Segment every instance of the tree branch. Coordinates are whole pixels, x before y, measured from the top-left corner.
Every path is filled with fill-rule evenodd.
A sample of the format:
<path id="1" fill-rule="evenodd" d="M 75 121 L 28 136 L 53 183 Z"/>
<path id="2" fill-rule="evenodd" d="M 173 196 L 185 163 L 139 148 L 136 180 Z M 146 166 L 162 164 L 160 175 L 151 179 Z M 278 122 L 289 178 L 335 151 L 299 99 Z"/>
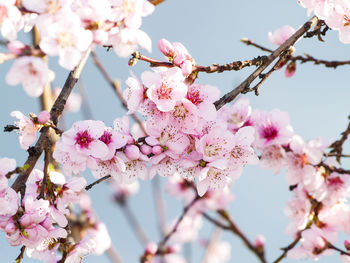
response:
<path id="1" fill-rule="evenodd" d="M 45 148 L 47 143 L 50 138 L 49 133 L 49 127 L 43 127 L 41 130 L 41 134 L 37 142 L 34 147 L 28 148 L 29 155 L 24 165 L 24 166 L 28 167 L 25 171 L 21 172 L 13 184 L 12 187 L 16 192 L 20 191 L 22 196 L 24 196 L 25 190 L 25 184 L 30 174 L 42 153 Z M 90 49 L 89 49 L 79 64 L 74 70 L 70 72 L 67 78 L 63 88 L 53 105 L 50 112 L 51 120 L 54 125 L 57 126 L 58 120 L 64 109 L 67 100 L 73 88 L 77 82 L 81 74 L 83 68 L 85 64 L 90 53 Z"/>
<path id="2" fill-rule="evenodd" d="M 287 40 L 280 46 L 268 56 L 266 62 L 264 63 L 249 76 L 238 86 L 233 90 L 225 95 L 217 101 L 215 103 L 217 110 L 226 104 L 232 101 L 241 93 L 248 89 L 250 85 L 269 65 L 278 57 L 283 54 L 283 52 L 287 51 L 290 47 L 294 45 L 297 40 L 301 37 L 313 26 L 317 23 L 318 19 L 315 15 L 308 21 L 298 30 Z"/>
<path id="3" fill-rule="evenodd" d="M 85 187 L 85 190 L 88 191 L 94 186 L 112 177 L 110 176 L 112 175 L 107 175 L 97 180 L 90 184 Z"/>
<path id="4" fill-rule="evenodd" d="M 223 210 L 218 210 L 217 212 L 222 218 L 226 220 L 229 225 L 229 229 L 230 231 L 238 236 L 248 248 L 251 251 L 257 256 L 262 263 L 266 263 L 265 254 L 264 256 L 264 251 L 259 249 L 253 244 L 247 238 L 236 225 L 231 218 L 228 212 Z"/>

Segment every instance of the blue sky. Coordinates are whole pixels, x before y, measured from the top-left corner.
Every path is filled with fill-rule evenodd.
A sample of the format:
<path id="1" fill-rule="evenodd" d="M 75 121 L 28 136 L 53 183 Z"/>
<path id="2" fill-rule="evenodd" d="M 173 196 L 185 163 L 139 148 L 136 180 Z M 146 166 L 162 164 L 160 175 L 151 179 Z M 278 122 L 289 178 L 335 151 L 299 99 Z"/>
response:
<path id="1" fill-rule="evenodd" d="M 199 65 L 222 64 L 238 60 L 251 59 L 259 55 L 265 55 L 262 51 L 244 45 L 239 40 L 245 37 L 272 49 L 276 47 L 268 41 L 267 33 L 287 24 L 297 28 L 303 24 L 308 18 L 305 10 L 294 1 L 266 0 L 231 1 L 227 0 L 212 1 L 206 0 L 167 0 L 158 6 L 152 15 L 144 19 L 142 29 L 149 34 L 153 42 L 153 50 L 152 57 L 162 59 L 162 55 L 157 50 L 157 41 L 162 38 L 183 43 Z M 282 70 L 275 72 L 262 86 L 258 98 L 252 93 L 244 95 L 250 99 L 253 109 L 270 110 L 276 108 L 289 112 L 292 125 L 296 133 L 300 135 L 306 140 L 321 136 L 327 139 L 336 139 L 346 126 L 350 108 L 349 66 L 340 67 L 336 70 L 310 64 L 298 65 L 295 77 L 285 78 Z M 266 253 L 268 261 L 275 259 L 280 253 L 279 248 L 289 244 L 292 239 L 284 233 L 289 220 L 283 215 L 283 209 L 290 195 L 283 173 L 279 175 L 253 167 L 247 167 L 242 176 L 232 188 L 236 198 L 229 209 L 234 219 L 251 240 L 259 233 L 266 236 Z M 91 191 L 94 206 L 100 219 L 106 223 L 115 246 L 125 262 L 137 262 L 143 250 L 135 238 L 119 208 L 111 202 L 110 191 L 106 185 L 101 184 Z M 116 96 L 89 59 L 80 82 L 84 87 L 95 119 L 103 120 L 107 125 L 111 125 L 114 119 L 126 113 Z M 26 96 L 21 87 L 8 87 L 3 79 L 11 63 L 1 65 L 0 126 L 2 127 L 13 122 L 9 114 L 13 110 L 19 110 L 25 113 L 39 112 L 38 100 Z M 329 31 L 324 42 L 319 42 L 316 38 L 302 39 L 295 45 L 297 54 L 307 53 L 321 59 L 336 60 L 349 60 L 349 46 L 339 42 L 337 32 Z M 140 192 L 130 199 L 131 206 L 148 235 L 158 243 L 159 237 L 157 230 L 153 197 L 150 182 L 142 182 Z M 137 75 L 148 68 L 146 63 L 139 62 L 132 68 L 128 67 L 126 59 L 119 58 L 111 51 L 99 48 L 97 52 L 112 77 L 121 81 L 123 85 L 131 70 Z M 226 72 L 218 74 L 200 74 L 199 82 L 216 86 L 224 93 L 231 90 L 249 75 L 255 69 L 247 68 L 237 72 Z M 16 158 L 18 164 L 23 164 L 28 154 L 20 149 L 16 135 L 0 132 L 0 157 Z M 232 262 L 258 262 L 235 236 L 225 232 L 223 239 L 232 245 Z M 19 248 L 10 248 L 1 232 L 0 249 L 3 262 L 12 262 L 19 252 Z M 169 221 L 179 215 L 182 208 L 180 201 L 171 198 L 163 193 L 167 200 L 166 213 Z M 49 66 L 57 73 L 53 86 L 62 86 L 68 73 L 57 65 L 57 60 L 52 59 Z M 81 113 L 66 115 L 67 128 L 75 121 L 83 118 Z M 199 262 L 204 253 L 201 249 L 193 248 L 193 262 Z M 109 262 L 107 256 L 86 258 L 85 262 Z M 212 226 L 206 223 L 200 234 L 205 238 L 212 230 Z M 318 262 L 338 261 L 338 257 L 322 259 Z M 94 178 L 86 172 L 87 181 L 91 182 Z M 25 258 L 24 262 L 33 262 Z M 350 149 L 346 145 L 345 152 Z M 283 262 L 293 262 L 291 259 Z"/>

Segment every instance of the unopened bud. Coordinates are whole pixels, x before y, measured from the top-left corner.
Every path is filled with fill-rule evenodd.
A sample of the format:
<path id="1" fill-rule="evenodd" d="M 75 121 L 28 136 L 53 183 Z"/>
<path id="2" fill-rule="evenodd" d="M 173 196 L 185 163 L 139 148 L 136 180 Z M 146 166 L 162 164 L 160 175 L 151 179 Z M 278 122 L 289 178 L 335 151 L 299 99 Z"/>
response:
<path id="1" fill-rule="evenodd" d="M 175 51 L 173 46 L 168 40 L 164 39 L 160 39 L 158 42 L 158 48 L 165 56 L 169 57 L 173 57 L 175 55 Z"/>
<path id="2" fill-rule="evenodd" d="M 158 248 L 157 244 L 156 244 L 152 242 L 150 244 L 149 242 L 146 246 L 146 253 L 148 254 L 152 254 L 152 255 L 156 254 Z"/>
<path id="3" fill-rule="evenodd" d="M 43 111 L 41 112 L 40 112 L 37 118 L 37 119 L 40 124 L 44 124 L 50 120 L 50 113 L 47 111 Z"/>
<path id="4" fill-rule="evenodd" d="M 125 154 L 127 158 L 131 160 L 135 160 L 139 159 L 140 155 L 140 153 L 139 148 L 135 145 L 127 145 L 125 149 Z"/>

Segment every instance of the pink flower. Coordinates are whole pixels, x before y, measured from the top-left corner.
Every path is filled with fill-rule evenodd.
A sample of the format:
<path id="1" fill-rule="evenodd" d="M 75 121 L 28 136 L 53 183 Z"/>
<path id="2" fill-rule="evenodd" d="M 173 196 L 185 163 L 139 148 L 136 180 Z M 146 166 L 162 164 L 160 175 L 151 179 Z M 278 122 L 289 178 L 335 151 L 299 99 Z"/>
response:
<path id="1" fill-rule="evenodd" d="M 188 89 L 187 96 L 186 94 L 186 99 L 193 103 L 193 104 L 197 106 L 199 112 L 199 116 L 204 119 L 208 121 L 212 121 L 216 119 L 217 114 L 216 109 L 213 103 L 219 99 L 220 94 L 220 90 L 213 86 L 200 84 L 196 83 L 198 84 L 192 84 Z"/>
<path id="2" fill-rule="evenodd" d="M 269 32 L 268 35 L 270 42 L 271 42 L 276 45 L 280 45 L 282 44 L 295 33 L 295 29 L 293 27 L 286 25 L 274 31 L 274 33 Z"/>
<path id="3" fill-rule="evenodd" d="M 196 131 L 194 131 L 198 128 L 199 116 L 199 111 L 196 106 L 186 99 L 183 99 L 182 101 L 175 106 L 173 110 L 169 112 L 170 117 L 169 121 L 179 128 L 183 133 L 190 134 L 196 134 Z"/>
<path id="4" fill-rule="evenodd" d="M 81 25 L 80 18 L 74 13 L 68 9 L 64 9 L 56 14 L 55 16 L 43 17 L 36 23 L 41 33 L 40 48 L 46 53 L 51 56 L 59 56 L 59 64 L 66 69 L 71 70 L 79 63 L 82 57 L 92 43 L 92 32 L 84 29 Z"/>
<path id="5" fill-rule="evenodd" d="M 136 112 L 139 108 L 141 104 L 145 99 L 145 89 L 143 86 L 136 77 L 132 75 L 132 77 L 129 77 L 126 81 L 127 89 L 123 92 L 123 96 L 127 103 L 127 106 L 129 110 L 128 113 L 129 114 Z"/>
<path id="6" fill-rule="evenodd" d="M 22 3 L 25 8 L 36 13 L 43 13 L 54 14 L 60 10 L 62 8 L 69 8 L 72 2 L 72 0 L 56 0 L 52 1 L 42 0 L 22 0 Z"/>
<path id="7" fill-rule="evenodd" d="M 234 171 L 228 168 L 227 167 L 227 163 L 223 160 L 217 160 L 207 164 L 206 167 L 201 170 L 198 176 L 196 186 L 197 184 L 197 191 L 199 196 L 203 196 L 207 191 L 209 189 L 222 189 L 232 182 L 231 175 L 237 173 L 235 172 L 241 173 L 241 171 Z"/>
<path id="8" fill-rule="evenodd" d="M 333 250 L 327 248 L 327 241 L 331 243 L 335 243 L 337 239 L 337 234 L 333 232 L 334 233 L 316 227 L 316 226 L 312 225 L 310 229 L 304 230 L 301 235 L 302 237 L 301 242 L 302 240 L 302 244 L 300 247 L 296 247 L 288 251 L 287 257 L 295 259 L 310 258 L 317 260 L 321 255 L 329 255 L 333 253 Z"/>
<path id="9" fill-rule="evenodd" d="M 258 147 L 263 148 L 275 144 L 279 144 L 281 145 L 286 144 L 290 141 L 293 134 L 293 129 L 289 122 L 289 118 L 288 113 L 275 109 L 270 112 L 260 111 L 256 110 L 252 115 L 251 121 L 256 129 L 256 140 L 254 144 Z"/>
<path id="10" fill-rule="evenodd" d="M 173 57 L 175 54 L 175 50 L 173 46 L 168 40 L 164 39 L 160 39 L 158 42 L 158 48 L 165 56 L 169 57 Z"/>
<path id="11" fill-rule="evenodd" d="M 235 167 L 240 167 L 246 164 L 252 164 L 250 165 L 258 164 L 259 160 L 254 150 L 251 146 L 254 140 L 255 128 L 248 126 L 240 128 L 234 136 L 233 141 L 233 146 L 227 155 L 230 163 Z"/>
<path id="12" fill-rule="evenodd" d="M 196 141 L 196 150 L 202 155 L 202 159 L 207 162 L 211 162 L 219 159 L 223 159 L 225 155 L 229 153 L 232 149 L 234 145 L 234 138 L 233 134 L 229 132 L 223 127 L 218 125 L 214 127 L 210 130 L 208 134 L 206 134 Z"/>
<path id="13" fill-rule="evenodd" d="M 5 175 L 9 172 L 15 169 L 16 167 L 16 161 L 15 159 L 5 158 L 0 158 L 0 179 L 3 176 L 5 179 Z M 0 186 L 0 193 L 2 188 Z"/>
<path id="14" fill-rule="evenodd" d="M 11 41 L 15 40 L 17 37 L 17 32 L 23 27 L 23 23 L 21 13 L 15 5 L 16 5 L 16 0 L 0 0 L 0 28 L 2 36 L 8 40 Z"/>
<path id="15" fill-rule="evenodd" d="M 50 70 L 45 62 L 41 58 L 28 56 L 22 56 L 24 57 L 17 58 L 13 64 L 10 70 L 6 76 L 6 82 L 10 85 L 14 86 L 15 85 L 22 84 L 25 91 L 29 96 L 33 97 L 37 97 L 41 95 L 44 89 L 44 86 L 53 80 L 55 76 L 54 72 Z"/>
<path id="16" fill-rule="evenodd" d="M 74 123 L 71 129 L 63 133 L 62 140 L 66 145 L 73 146 L 76 152 L 80 153 L 87 156 L 91 155 L 96 158 L 101 158 L 105 157 L 108 153 L 108 148 L 105 142 L 99 139 L 105 134 L 105 126 L 103 122 L 99 121 L 88 120 L 86 121 L 81 121 Z"/>
<path id="17" fill-rule="evenodd" d="M 342 0 L 335 0 L 333 4 L 334 5 L 329 15 L 326 19 L 326 24 L 333 29 L 339 30 L 339 38 L 341 42 L 348 44 L 350 43 L 350 31 L 349 27 L 350 23 L 350 4 L 348 1 Z"/>
<path id="18" fill-rule="evenodd" d="M 0 175 L 0 223 L 3 221 L 6 221 L 16 214 L 19 206 L 19 198 L 16 192 L 11 188 L 7 186 L 7 180 L 5 176 Z M 0 224 L 0 229 L 1 229 L 1 225 Z"/>
<path id="19" fill-rule="evenodd" d="M 21 148 L 27 150 L 30 146 L 30 145 L 34 143 L 36 139 L 36 132 L 41 128 L 37 126 L 36 126 L 31 119 L 24 115 L 19 111 L 13 111 L 12 113 L 11 111 L 11 116 L 17 118 L 18 120 L 19 121 L 15 122 L 16 125 L 19 129 L 20 137 L 19 135 L 19 140 Z"/>
<path id="20" fill-rule="evenodd" d="M 127 57 L 137 50 L 138 45 L 149 52 L 153 51 L 152 50 L 152 42 L 149 36 L 143 31 L 139 29 L 135 28 L 131 28 L 125 27 L 115 34 L 111 34 L 107 43 L 113 46 L 113 48 L 117 55 L 121 57 Z"/>
<path id="21" fill-rule="evenodd" d="M 154 5 L 149 2 L 145 0 L 112 0 L 112 20 L 116 21 L 124 21 L 125 25 L 130 28 L 139 28 L 141 25 L 141 18 L 150 15 L 154 10 Z"/>
<path id="22" fill-rule="evenodd" d="M 56 143 L 56 147 L 53 156 L 57 161 L 63 164 L 66 172 L 71 173 L 78 173 L 84 170 L 87 164 L 91 168 L 95 168 L 97 164 L 95 158 L 105 158 L 109 153 L 109 149 L 105 142 L 101 141 L 100 138 L 105 134 L 105 126 L 103 122 L 99 121 L 85 120 L 87 121 L 80 121 L 73 124 L 72 128 L 63 133 L 61 139 Z"/>
<path id="23" fill-rule="evenodd" d="M 230 131 L 234 132 L 239 128 L 243 126 L 247 121 L 248 123 L 252 110 L 249 101 L 247 98 L 242 97 L 235 103 L 230 106 L 225 105 L 225 106 L 220 109 L 218 113 L 219 114 L 219 118 L 227 122 L 228 128 Z"/>
<path id="24" fill-rule="evenodd" d="M 147 88 L 147 94 L 148 98 L 154 102 L 160 111 L 167 112 L 173 110 L 177 102 L 181 101 L 186 95 L 188 88 L 184 83 L 184 79 L 181 70 L 175 67 L 173 67 L 157 73 L 148 71 L 142 73 L 142 81 Z"/>

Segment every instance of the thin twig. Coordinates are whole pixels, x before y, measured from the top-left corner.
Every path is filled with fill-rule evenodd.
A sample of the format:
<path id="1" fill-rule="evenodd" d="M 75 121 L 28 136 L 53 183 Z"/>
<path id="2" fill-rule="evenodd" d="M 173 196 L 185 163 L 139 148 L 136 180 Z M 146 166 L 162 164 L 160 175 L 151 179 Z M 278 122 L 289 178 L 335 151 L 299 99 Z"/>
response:
<path id="1" fill-rule="evenodd" d="M 212 223 L 218 227 L 222 228 L 220 229 L 229 230 L 230 228 L 230 226 L 228 226 L 221 222 L 215 219 L 206 213 L 203 213 L 203 217 L 205 218 Z"/>
<path id="2" fill-rule="evenodd" d="M 260 249 L 259 249 L 252 243 L 249 240 L 236 225 L 232 219 L 227 211 L 222 210 L 218 210 L 217 212 L 222 218 L 226 220 L 229 225 L 229 229 L 230 231 L 238 236 L 248 248 L 251 251 L 255 254 L 262 263 L 266 263 L 267 262 L 265 258 L 264 251 Z"/>
<path id="3" fill-rule="evenodd" d="M 347 139 L 349 134 L 350 134 L 350 121 L 345 131 L 341 133 L 341 138 L 338 140 L 332 143 L 333 144 L 329 147 L 333 149 L 329 152 L 336 154 L 337 157 L 336 158 L 339 163 L 340 161 L 341 156 L 343 149 L 343 145 Z M 347 118 L 350 119 L 350 116 Z"/>
<path id="4" fill-rule="evenodd" d="M 185 205 L 183 212 L 177 221 L 172 229 L 163 239 L 159 244 L 158 248 L 161 249 L 163 249 L 165 245 L 170 238 L 177 230 L 180 224 L 189 210 L 200 198 L 198 195 L 186 206 Z"/>
<path id="5" fill-rule="evenodd" d="M 339 248 L 335 246 L 329 242 L 327 242 L 327 247 L 329 248 L 337 251 L 340 252 L 341 255 L 345 255 L 350 256 L 350 253 Z"/>
<path id="6" fill-rule="evenodd" d="M 47 186 L 48 175 L 49 171 L 50 158 L 51 158 L 50 148 L 51 146 L 49 142 L 48 142 L 44 150 L 44 168 L 43 172 L 44 174 L 41 187 L 40 193 L 37 198 L 37 199 L 41 199 L 44 198 L 45 194 L 45 190 Z"/>
<path id="7" fill-rule="evenodd" d="M 123 96 L 122 92 L 121 92 L 119 83 L 117 81 L 113 81 L 112 78 L 111 78 L 98 57 L 95 52 L 92 52 L 92 57 L 94 62 L 96 66 L 109 84 L 112 88 L 120 100 L 121 102 L 123 107 L 127 110 L 128 110 L 127 103 Z M 131 114 L 132 117 L 139 126 L 145 135 L 146 134 L 147 134 L 144 126 L 142 122 L 135 113 Z"/>
<path id="8" fill-rule="evenodd" d="M 105 251 L 106 254 L 109 258 L 112 263 L 121 263 L 123 262 L 113 245 Z"/>
<path id="9" fill-rule="evenodd" d="M 15 260 L 16 263 L 20 263 L 22 260 L 24 256 L 24 251 L 25 253 L 26 246 L 22 246 L 20 250 L 20 254 L 18 256 Z"/>
<path id="10" fill-rule="evenodd" d="M 85 190 L 88 191 L 94 186 L 112 177 L 110 176 L 112 175 L 107 175 L 97 180 L 90 184 L 85 187 Z"/>
<path id="11" fill-rule="evenodd" d="M 283 252 L 275 261 L 272 262 L 274 263 L 278 263 L 283 259 L 285 258 L 289 250 L 290 250 L 295 247 L 300 240 L 301 238 L 301 234 L 299 233 L 297 237 L 291 244 L 286 247 L 282 248 Z"/>
<path id="12" fill-rule="evenodd" d="M 278 57 L 284 52 L 294 45 L 297 40 L 305 34 L 311 27 L 317 23 L 318 18 L 314 16 L 308 21 L 298 30 L 287 40 L 280 46 L 268 56 L 266 62 L 264 63 L 249 76 L 239 85 L 235 89 L 228 93 L 224 95 L 224 96 L 214 103 L 218 111 L 221 107 L 235 99 L 240 93 L 244 92 L 244 90 L 249 89 L 250 84 Z"/>
<path id="13" fill-rule="evenodd" d="M 272 50 L 267 48 L 252 41 L 246 38 L 242 38 L 244 39 L 239 40 L 243 43 L 249 46 L 251 45 L 263 51 L 271 53 L 274 51 Z"/>
<path id="14" fill-rule="evenodd" d="M 41 130 L 41 134 L 37 142 L 34 147 L 28 148 L 29 155 L 24 165 L 24 166 L 28 167 L 25 171 L 21 172 L 13 184 L 12 187 L 16 192 L 20 191 L 22 196 L 24 196 L 25 190 L 25 184 L 30 174 L 42 153 L 49 139 L 49 127 L 43 127 Z M 73 88 L 77 82 L 81 74 L 83 68 L 90 53 L 90 49 L 86 52 L 85 56 L 74 70 L 70 72 L 62 89 L 54 104 L 51 109 L 50 114 L 52 123 L 57 127 L 58 120 L 62 113 L 67 100 Z"/>
<path id="15" fill-rule="evenodd" d="M 192 71 L 195 72 L 217 73 L 221 73 L 225 71 L 233 71 L 231 70 L 237 71 L 249 66 L 259 66 L 267 60 L 267 56 L 259 56 L 251 60 L 237 61 L 222 65 L 217 64 L 213 64 L 210 66 L 201 66 L 199 65 L 193 66 Z M 145 61 L 149 63 L 151 67 L 166 67 L 170 68 L 172 67 L 176 67 L 176 65 L 172 63 L 158 60 L 143 55 L 138 52 L 134 52 L 130 60 L 129 65 L 131 64 L 134 65 L 137 60 Z"/>

